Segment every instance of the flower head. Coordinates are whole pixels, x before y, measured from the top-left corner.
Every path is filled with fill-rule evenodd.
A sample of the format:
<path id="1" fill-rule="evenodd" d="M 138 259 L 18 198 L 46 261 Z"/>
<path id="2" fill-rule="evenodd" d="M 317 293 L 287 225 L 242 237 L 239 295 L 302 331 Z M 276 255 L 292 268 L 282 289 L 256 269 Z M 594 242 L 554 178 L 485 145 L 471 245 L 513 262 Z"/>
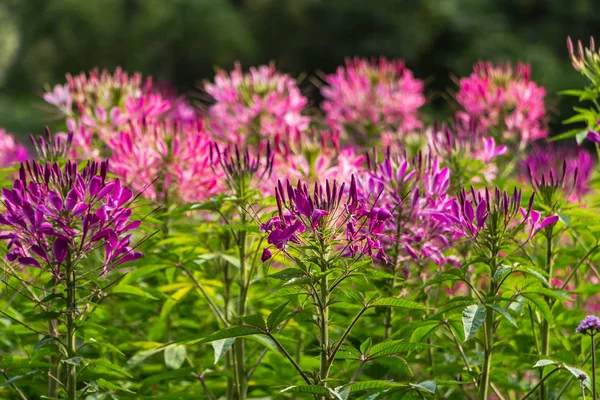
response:
<path id="1" fill-rule="evenodd" d="M 514 70 L 510 64 L 502 65 L 481 62 L 474 66 L 474 71 L 469 77 L 460 79 L 460 87 L 456 99 L 464 110 L 457 115 L 464 121 L 475 121 L 483 130 L 488 132 L 498 140 L 522 146 L 527 143 L 547 136 L 547 130 L 544 123 L 545 113 L 544 99 L 545 90 L 530 79 L 530 69 L 529 65 L 519 64 Z"/>
<path id="2" fill-rule="evenodd" d="M 579 333 L 592 336 L 599 332 L 600 332 L 600 319 L 595 316 L 588 316 L 583 319 L 575 330 L 576 333 Z"/>
<path id="3" fill-rule="evenodd" d="M 116 138 L 110 140 L 108 144 L 112 150 L 111 165 L 113 172 L 123 180 L 130 183 L 135 190 L 141 192 L 146 197 L 159 202 L 194 202 L 208 198 L 221 188 L 218 177 L 214 172 L 215 160 L 211 160 L 210 153 L 211 139 L 200 122 L 190 123 L 168 121 L 162 122 L 139 120 L 141 121 L 131 121 L 127 129 L 122 130 Z"/>
<path id="4" fill-rule="evenodd" d="M 600 55 L 595 45 L 595 41 L 593 37 L 590 37 L 589 47 L 585 48 L 580 40 L 577 43 L 577 52 L 575 52 L 573 43 L 570 37 L 567 40 L 567 45 L 572 63 L 573 67 L 588 79 L 596 88 L 600 83 Z"/>
<path id="5" fill-rule="evenodd" d="M 6 132 L 6 130 L 0 128 L 0 168 L 6 168 L 11 166 L 15 163 L 23 162 L 27 160 L 28 156 L 28 152 L 25 146 L 16 142 L 13 136 Z"/>
<path id="6" fill-rule="evenodd" d="M 406 132 L 420 127 L 421 123 L 418 118 L 417 111 L 425 102 L 425 98 L 423 94 L 423 82 L 414 78 L 412 72 L 406 68 L 404 62 L 397 60 L 388 60 L 382 57 L 378 60 L 369 61 L 361 58 L 347 59 L 345 66 L 340 66 L 334 74 L 330 74 L 325 78 L 327 85 L 322 88 L 321 93 L 325 99 L 322 106 L 326 114 L 327 121 L 330 126 L 344 131 L 355 140 L 366 143 L 379 139 L 381 133 L 388 130 Z"/>
<path id="7" fill-rule="evenodd" d="M 589 153 L 580 147 L 568 148 L 551 145 L 535 147 L 524 161 L 521 173 L 521 181 L 529 180 L 538 193 L 540 193 L 546 204 L 550 207 L 556 201 L 555 195 L 559 190 L 562 195 L 573 201 L 577 201 L 589 191 L 588 183 L 593 169 L 593 160 Z"/>
<path id="8" fill-rule="evenodd" d="M 140 221 L 131 221 L 131 202 L 134 196 L 132 190 L 122 186 L 119 180 L 109 180 L 107 176 L 108 162 L 90 162 L 80 172 L 77 164 L 68 162 L 63 170 L 55 163 L 32 163 L 21 164 L 19 179 L 15 180 L 12 189 L 2 189 L 2 201 L 6 209 L 0 216 L 0 224 L 7 229 L 0 238 L 8 240 L 9 251 L 6 257 L 8 261 L 15 261 L 24 266 L 31 266 L 45 269 L 58 279 L 62 277 L 63 262 L 78 263 L 100 248 L 104 249 L 104 272 L 114 266 L 139 258 L 141 253 L 134 251 L 130 245 L 131 231 L 140 225 Z"/>
<path id="9" fill-rule="evenodd" d="M 289 75 L 278 72 L 273 64 L 250 68 L 249 73 L 244 73 L 240 64 L 236 64 L 234 70 L 229 73 L 222 70 L 218 70 L 214 83 L 205 83 L 205 91 L 216 100 L 208 111 L 210 118 L 210 126 L 217 136 L 231 143 L 238 144 L 250 143 L 255 144 L 263 139 L 274 140 L 280 135 L 302 131 L 308 127 L 309 119 L 301 114 L 308 100 L 301 93 L 295 81 Z"/>
<path id="10" fill-rule="evenodd" d="M 316 184 L 311 192 L 306 185 L 300 182 L 294 188 L 288 180 L 285 186 L 279 181 L 275 190 L 278 210 L 277 215 L 262 225 L 261 229 L 268 232 L 267 243 L 280 250 L 285 250 L 291 244 L 298 246 L 314 246 L 315 241 L 329 249 L 335 249 L 340 256 L 347 257 L 368 256 L 383 261 L 387 261 L 379 238 L 385 223 L 391 216 L 390 212 L 383 207 L 368 205 L 359 198 L 355 177 L 353 175 L 348 191 L 344 183 L 338 186 L 336 180 L 331 185 L 328 180 L 325 185 Z"/>

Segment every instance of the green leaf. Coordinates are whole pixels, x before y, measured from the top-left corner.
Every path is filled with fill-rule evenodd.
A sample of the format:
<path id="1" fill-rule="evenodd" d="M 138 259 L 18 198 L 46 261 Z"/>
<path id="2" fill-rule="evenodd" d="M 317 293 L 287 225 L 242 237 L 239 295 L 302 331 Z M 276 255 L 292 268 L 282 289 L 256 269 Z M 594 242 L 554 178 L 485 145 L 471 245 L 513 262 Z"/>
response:
<path id="1" fill-rule="evenodd" d="M 355 382 L 347 386 L 351 392 L 363 391 L 367 390 L 380 389 L 390 389 L 404 387 L 408 385 L 393 382 L 377 380 L 373 380 L 371 381 L 367 381 Z"/>
<path id="2" fill-rule="evenodd" d="M 294 278 L 304 277 L 308 276 L 306 272 L 298 268 L 287 268 L 272 274 L 266 276 L 266 278 L 285 280 L 293 279 Z"/>
<path id="3" fill-rule="evenodd" d="M 198 339 L 189 339 L 184 342 L 187 344 L 198 344 L 211 342 L 215 340 L 252 335 L 259 334 L 264 334 L 264 331 L 254 326 L 237 326 L 233 327 L 225 328 L 214 333 L 206 337 Z"/>
<path id="4" fill-rule="evenodd" d="M 496 304 L 490 303 L 491 304 L 486 304 L 487 307 L 492 309 L 497 312 L 505 318 L 516 328 L 518 328 L 518 327 L 515 320 L 511 314 L 505 309 L 501 307 Z"/>
<path id="5" fill-rule="evenodd" d="M 115 372 L 125 377 L 133 378 L 131 374 L 123 368 L 119 366 L 104 358 L 102 358 L 93 360 L 92 365 L 90 368 L 93 371 L 100 374 L 102 370 L 107 370 Z"/>
<path id="6" fill-rule="evenodd" d="M 175 346 L 170 346 L 165 349 L 164 352 L 165 365 L 172 369 L 179 369 L 184 364 L 187 354 L 185 346 L 181 345 L 173 345 Z"/>
<path id="7" fill-rule="evenodd" d="M 535 365 L 531 368 L 535 368 L 544 367 L 548 365 L 554 365 L 558 364 L 558 362 L 553 360 L 543 359 L 538 361 L 537 361 Z"/>
<path id="8" fill-rule="evenodd" d="M 146 298 L 154 300 L 158 300 L 157 298 L 137 287 L 132 286 L 128 285 L 121 284 L 116 286 L 112 289 L 112 293 L 117 294 L 127 294 Z"/>
<path id="9" fill-rule="evenodd" d="M 474 336 L 482 325 L 485 320 L 485 307 L 481 305 L 471 305 L 464 310 L 462 314 L 462 319 L 464 331 L 465 341 L 467 341 Z"/>
<path id="10" fill-rule="evenodd" d="M 422 304 L 403 299 L 399 298 L 389 297 L 383 297 L 385 298 L 380 298 L 373 301 L 369 304 L 369 307 L 393 307 L 413 309 L 417 309 L 426 310 L 430 308 Z"/>
<path id="11" fill-rule="evenodd" d="M 428 380 L 430 381 L 424 381 L 420 383 L 416 384 L 410 384 L 411 387 L 422 390 L 434 394 L 437 387 L 436 381 L 432 381 Z"/>
<path id="12" fill-rule="evenodd" d="M 18 375 L 11 378 L 0 384 L 0 387 L 11 385 L 11 384 L 20 380 L 28 376 L 35 375 L 40 373 L 40 371 L 36 370 L 32 371 L 30 371 L 22 375 Z"/>
<path id="13" fill-rule="evenodd" d="M 252 314 L 254 315 L 248 315 L 243 317 L 242 319 L 245 324 L 259 328 L 262 332 L 266 331 L 266 325 L 264 320 L 262 316 L 257 314 Z"/>
<path id="14" fill-rule="evenodd" d="M 122 387 L 106 380 L 106 379 L 101 378 L 96 381 L 96 382 L 98 386 L 104 389 L 112 390 L 112 391 L 116 390 L 123 391 L 130 393 L 135 393 L 127 389 Z"/>
<path id="15" fill-rule="evenodd" d="M 81 365 L 81 362 L 82 358 L 78 356 L 62 360 L 63 363 L 77 366 Z"/>
<path id="16" fill-rule="evenodd" d="M 273 330 L 287 318 L 289 314 L 285 313 L 285 309 L 289 302 L 289 301 L 277 307 L 268 317 L 267 320 L 267 326 L 269 331 Z"/>
<path id="17" fill-rule="evenodd" d="M 515 265 L 501 265 L 500 268 L 499 266 L 493 276 L 493 281 L 498 282 L 501 280 L 515 268 Z"/>
<path id="18" fill-rule="evenodd" d="M 550 309 L 548 305 L 544 299 L 537 295 L 532 293 L 522 293 L 522 296 L 526 298 L 540 313 L 548 322 L 552 321 L 552 317 Z"/>
<path id="19" fill-rule="evenodd" d="M 583 383 L 584 386 L 591 390 L 591 381 L 588 374 L 584 371 L 578 368 L 569 366 L 565 364 L 563 368 L 567 369 L 578 381 L 580 376 L 585 375 L 585 379 L 579 381 Z"/>
<path id="20" fill-rule="evenodd" d="M 428 348 L 433 346 L 428 344 L 420 343 L 407 342 L 399 340 L 397 341 L 392 341 L 379 343 L 372 346 L 369 352 L 369 358 L 371 359 L 390 356 L 397 354 L 402 353 L 413 351 L 421 351 Z"/>
<path id="21" fill-rule="evenodd" d="M 217 364 L 218 362 L 223 356 L 231 347 L 234 342 L 235 338 L 226 338 L 228 339 L 223 339 L 214 341 L 211 343 L 214 350 L 214 364 Z"/>
<path id="22" fill-rule="evenodd" d="M 366 354 L 370 349 L 372 345 L 372 339 L 373 338 L 369 337 L 360 345 L 360 350 L 361 354 Z"/>
<path id="23" fill-rule="evenodd" d="M 221 258 L 229 263 L 235 267 L 239 269 L 240 267 L 240 263 L 238 258 L 227 254 L 219 254 Z"/>
<path id="24" fill-rule="evenodd" d="M 297 386 L 290 386 L 280 391 L 280 393 L 300 393 L 313 394 L 327 396 L 331 393 L 325 387 L 313 385 L 299 385 Z"/>

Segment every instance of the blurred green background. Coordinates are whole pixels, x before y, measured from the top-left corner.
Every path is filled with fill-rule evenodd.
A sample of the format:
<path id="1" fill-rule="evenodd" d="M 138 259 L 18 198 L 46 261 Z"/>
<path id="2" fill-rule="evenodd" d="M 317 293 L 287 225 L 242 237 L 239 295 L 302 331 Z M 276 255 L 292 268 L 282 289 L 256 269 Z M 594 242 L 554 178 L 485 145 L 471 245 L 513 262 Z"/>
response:
<path id="1" fill-rule="evenodd" d="M 532 63 L 534 79 L 548 89 L 548 105 L 553 134 L 564 130 L 558 122 L 570 115 L 573 100 L 558 98 L 557 90 L 582 86 L 585 82 L 571 67 L 565 44 L 567 36 L 587 41 L 590 35 L 598 35 L 600 30 L 599 0 L 243 0 L 0 0 L 0 125 L 17 134 L 40 133 L 44 125 L 53 123 L 40 97 L 45 86 L 63 82 L 65 72 L 77 73 L 96 67 L 112 69 L 119 65 L 131 72 L 136 71 L 172 82 L 180 92 L 193 97 L 199 93 L 199 83 L 212 77 L 216 66 L 230 68 L 239 59 L 245 67 L 275 60 L 279 68 L 296 76 L 304 76 L 302 87 L 314 106 L 319 102 L 318 91 L 310 78 L 320 71 L 331 73 L 348 55 L 402 57 L 418 77 L 425 80 L 429 103 L 425 110 L 429 119 L 449 117 L 452 111 L 444 95 L 456 87 L 453 79 L 470 73 L 472 64 L 479 60 L 520 60 Z"/>

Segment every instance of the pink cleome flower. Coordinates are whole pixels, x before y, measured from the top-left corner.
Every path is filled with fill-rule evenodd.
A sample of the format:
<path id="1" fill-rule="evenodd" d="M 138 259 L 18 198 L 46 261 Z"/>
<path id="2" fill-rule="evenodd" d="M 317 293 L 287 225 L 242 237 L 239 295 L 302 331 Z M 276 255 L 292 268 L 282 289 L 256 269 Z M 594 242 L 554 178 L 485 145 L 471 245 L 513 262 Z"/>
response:
<path id="1" fill-rule="evenodd" d="M 284 134 L 303 131 L 308 127 L 310 120 L 301 114 L 308 100 L 302 95 L 295 81 L 289 75 L 278 72 L 273 64 L 250 68 L 249 72 L 244 73 L 239 62 L 229 74 L 223 70 L 218 71 L 213 83 L 205 83 L 205 91 L 214 98 L 215 102 L 209 109 L 210 127 L 218 137 L 235 144 L 244 144 L 248 141 L 254 144 L 265 138 L 272 140 Z"/>
<path id="2" fill-rule="evenodd" d="M 6 168 L 11 166 L 15 163 L 22 162 L 26 161 L 28 157 L 28 152 L 26 147 L 19 143 L 15 141 L 14 137 L 8 133 L 4 129 L 0 128 L 0 168 Z"/>
<path id="3" fill-rule="evenodd" d="M 405 132 L 421 127 L 421 123 L 418 118 L 417 111 L 425 102 L 425 98 L 423 94 L 423 82 L 413 77 L 413 73 L 405 67 L 404 62 L 399 60 L 388 60 L 382 57 L 378 60 L 369 61 L 361 58 L 347 59 L 345 65 L 339 67 L 335 73 L 326 77 L 326 85 L 320 90 L 325 99 L 322 105 L 327 122 L 331 127 L 345 131 L 350 135 L 360 135 L 362 140 L 370 140 L 373 133 L 378 137 L 383 131 L 391 130 Z"/>
<path id="4" fill-rule="evenodd" d="M 160 202 L 193 202 L 205 199 L 218 192 L 221 188 L 218 177 L 213 171 L 216 161 L 211 161 L 210 152 L 211 139 L 200 122 L 195 123 L 175 122 L 171 121 L 163 122 L 139 120 L 141 121 L 131 121 L 128 128 L 122 131 L 108 143 L 112 151 L 111 164 L 113 172 L 125 181 L 130 183 L 134 189 L 141 192 L 144 197 Z"/>
<path id="5" fill-rule="evenodd" d="M 560 185 L 569 199 L 573 201 L 577 201 L 590 190 L 588 185 L 594 165 L 593 157 L 585 150 L 579 147 L 571 148 L 555 146 L 550 144 L 543 146 L 539 145 L 534 147 L 526 159 L 522 163 L 523 167 L 520 176 L 521 181 L 528 182 L 532 179 L 539 184 L 542 180 L 547 185 L 555 182 Z"/>
<path id="6" fill-rule="evenodd" d="M 483 131 L 487 131 L 498 139 L 522 145 L 547 136 L 548 132 L 544 123 L 545 113 L 544 99 L 545 90 L 530 79 L 530 65 L 518 64 L 514 70 L 510 64 L 501 65 L 481 62 L 474 66 L 473 74 L 460 80 L 460 87 L 456 99 L 463 109 L 457 116 L 465 122 L 475 121 L 479 124 Z"/>

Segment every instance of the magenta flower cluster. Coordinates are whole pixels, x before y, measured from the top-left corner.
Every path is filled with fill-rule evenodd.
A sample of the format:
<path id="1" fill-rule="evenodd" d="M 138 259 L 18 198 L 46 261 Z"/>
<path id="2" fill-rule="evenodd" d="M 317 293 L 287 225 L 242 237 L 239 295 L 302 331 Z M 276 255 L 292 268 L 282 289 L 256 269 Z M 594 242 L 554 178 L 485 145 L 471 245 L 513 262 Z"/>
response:
<path id="1" fill-rule="evenodd" d="M 507 143 L 515 143 L 521 146 L 525 144 L 547 136 L 547 130 L 545 124 L 545 109 L 544 102 L 545 90 L 530 79 L 531 72 L 529 65 L 519 64 L 514 69 L 510 64 L 502 65 L 481 62 L 475 66 L 472 74 L 460 80 L 460 88 L 455 98 L 464 110 L 457 115 L 465 122 L 475 121 L 483 131 Z"/>
<path id="2" fill-rule="evenodd" d="M 114 266 L 137 259 L 142 255 L 131 247 L 131 231 L 140 225 L 140 221 L 131 221 L 133 193 L 129 188 L 122 186 L 120 181 L 107 178 L 108 162 L 90 162 L 79 172 L 77 164 L 68 162 L 62 170 L 57 164 L 30 162 L 21 165 L 19 179 L 15 180 L 12 189 L 2 189 L 2 202 L 6 211 L 0 215 L 0 224 L 6 229 L 0 237 L 7 240 L 9 251 L 6 257 L 8 261 L 17 261 L 20 265 L 47 269 L 57 280 L 62 277 L 62 268 L 66 262 L 76 265 L 100 248 L 104 249 L 103 272 Z"/>
<path id="3" fill-rule="evenodd" d="M 19 143 L 15 141 L 14 137 L 5 130 L 0 128 L 0 168 L 6 168 L 11 166 L 16 163 L 22 162 L 27 160 L 28 156 L 28 152 L 26 147 Z"/>
<path id="4" fill-rule="evenodd" d="M 354 175 L 347 191 L 344 182 L 338 187 L 336 180 L 331 185 L 328 180 L 324 186 L 316 184 L 311 192 L 306 185 L 300 182 L 294 187 L 287 181 L 285 187 L 280 181 L 275 189 L 278 214 L 262 225 L 261 229 L 268 232 L 268 243 L 277 249 L 285 252 L 290 242 L 299 246 L 307 245 L 316 240 L 333 241 L 342 256 L 348 257 L 369 256 L 386 263 L 385 252 L 380 240 L 387 220 L 393 216 L 385 207 L 370 206 L 360 199 Z M 267 247 L 263 254 L 263 261 L 271 257 L 271 252 Z"/>
<path id="5" fill-rule="evenodd" d="M 523 166 L 520 179 L 524 182 L 532 181 L 533 186 L 558 185 L 571 200 L 577 201 L 589 191 L 588 183 L 590 179 L 594 166 L 594 162 L 591 155 L 586 151 L 579 147 L 574 148 L 570 147 L 559 147 L 555 145 L 551 145 L 541 146 L 535 146 L 523 162 Z"/>
<path id="6" fill-rule="evenodd" d="M 287 75 L 278 72 L 273 64 L 250 68 L 249 72 L 244 73 L 240 64 L 236 64 L 235 69 L 229 73 L 219 69 L 213 83 L 207 83 L 204 88 L 208 94 L 214 98 L 215 102 L 209 109 L 210 126 L 217 137 L 234 144 L 243 144 L 247 142 L 256 143 L 263 139 L 275 140 L 282 135 L 291 134 L 305 130 L 308 126 L 310 121 L 308 117 L 301 115 L 308 101 L 301 93 L 294 79 Z"/>
<path id="7" fill-rule="evenodd" d="M 448 193 L 450 181 L 450 170 L 446 167 L 441 167 L 436 156 L 419 154 L 410 160 L 404 155 L 393 154 L 388 153 L 385 159 L 379 164 L 370 157 L 368 163 L 371 171 L 361 183 L 361 196 L 368 197 L 391 210 L 393 217 L 387 221 L 385 243 L 388 253 L 392 253 L 397 249 L 396 262 L 407 259 L 419 262 L 431 260 L 438 264 L 449 263 L 456 263 L 455 258 L 444 256 L 444 252 L 448 247 L 452 232 L 441 222 L 431 218 L 431 213 L 445 211 L 449 206 L 451 197 Z"/>
<path id="8" fill-rule="evenodd" d="M 325 79 L 327 85 L 323 86 L 321 93 L 325 99 L 322 106 L 327 121 L 330 126 L 350 133 L 364 133 L 372 129 L 384 131 L 388 130 L 405 132 L 422 127 L 416 111 L 426 102 L 423 93 L 423 82 L 413 77 L 413 73 L 399 60 L 388 60 L 382 57 L 378 60 L 371 61 L 362 58 L 347 59 L 344 67 L 340 66 L 334 74 L 327 75 Z"/>

